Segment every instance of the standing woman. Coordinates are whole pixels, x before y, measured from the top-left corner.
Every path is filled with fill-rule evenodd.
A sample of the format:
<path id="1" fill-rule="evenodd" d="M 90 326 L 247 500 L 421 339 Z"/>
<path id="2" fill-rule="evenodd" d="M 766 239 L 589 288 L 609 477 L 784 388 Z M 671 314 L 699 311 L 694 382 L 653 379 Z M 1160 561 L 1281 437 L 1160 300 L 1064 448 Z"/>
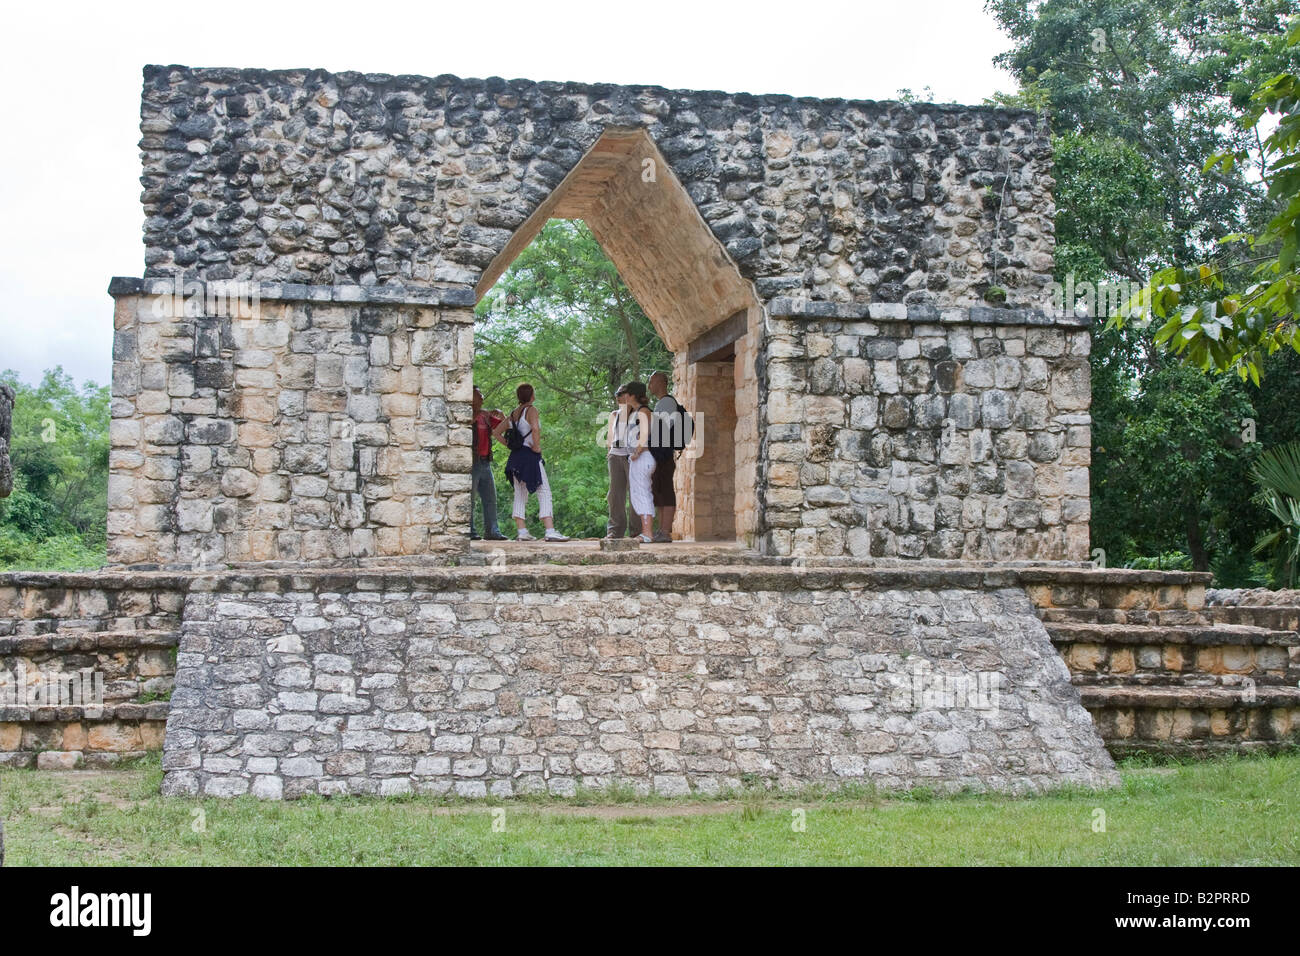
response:
<path id="1" fill-rule="evenodd" d="M 638 538 L 641 543 L 652 543 L 654 511 L 652 487 L 652 477 L 657 463 L 648 448 L 651 431 L 651 418 L 646 386 L 643 382 L 635 381 L 626 386 L 630 407 L 630 411 L 626 442 L 632 449 L 629 465 L 629 488 L 633 508 L 641 520 L 642 532 Z"/>
<path id="2" fill-rule="evenodd" d="M 505 478 L 513 484 L 515 491 L 512 514 L 517 528 L 517 541 L 534 540 L 526 528 L 525 518 L 528 495 L 535 492 L 539 502 L 539 514 L 546 528 L 545 541 L 566 541 L 570 539 L 555 530 L 553 522 L 553 506 L 551 490 L 548 482 L 540 447 L 540 429 L 539 414 L 533 403 L 535 395 L 532 385 L 525 383 L 518 386 L 516 393 L 519 404 L 509 417 L 509 422 L 519 433 L 523 441 L 521 446 L 512 450 L 506 463 Z"/>

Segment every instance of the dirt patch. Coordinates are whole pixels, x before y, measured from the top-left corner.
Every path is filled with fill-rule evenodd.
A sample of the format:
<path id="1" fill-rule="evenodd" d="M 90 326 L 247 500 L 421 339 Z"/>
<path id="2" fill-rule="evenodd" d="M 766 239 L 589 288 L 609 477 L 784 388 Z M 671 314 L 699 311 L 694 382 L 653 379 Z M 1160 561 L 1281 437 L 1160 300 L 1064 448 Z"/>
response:
<path id="1" fill-rule="evenodd" d="M 61 804 L 78 803 L 88 799 L 93 799 L 118 809 L 127 809 L 141 802 L 120 795 L 124 783 L 129 784 L 134 782 L 135 777 L 125 777 L 121 770 L 70 770 L 56 772 L 60 790 Z M 62 806 L 31 806 L 29 812 L 45 815 L 61 813 Z"/>

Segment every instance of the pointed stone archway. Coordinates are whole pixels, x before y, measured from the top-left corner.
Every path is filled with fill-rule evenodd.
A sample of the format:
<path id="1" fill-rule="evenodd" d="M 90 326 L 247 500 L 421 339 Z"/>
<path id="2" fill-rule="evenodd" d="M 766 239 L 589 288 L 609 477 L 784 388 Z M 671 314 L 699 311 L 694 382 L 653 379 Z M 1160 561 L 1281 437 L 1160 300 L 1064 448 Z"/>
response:
<path id="1" fill-rule="evenodd" d="M 585 219 L 674 353 L 677 395 L 707 423 L 704 457 L 685 461 L 679 532 L 700 539 L 741 539 L 767 554 L 899 559 L 1080 560 L 1088 554 L 1088 322 L 1047 310 L 1053 263 L 1050 139 L 1040 117 L 1018 110 L 518 80 L 157 66 L 146 68 L 141 110 L 145 275 L 115 279 L 114 399 L 109 516 L 110 555 L 119 563 L 395 559 L 462 547 L 469 518 L 469 413 L 474 301 L 550 216 Z M 260 311 L 251 324 L 218 307 L 190 308 L 192 286 L 220 304 L 235 285 Z M 991 284 L 1006 292 L 1005 307 L 983 302 Z"/>
<path id="2" fill-rule="evenodd" d="M 678 514 L 673 528 L 679 539 L 752 541 L 757 530 L 758 386 L 755 368 L 762 311 L 755 291 L 707 225 L 651 136 L 642 128 L 608 128 L 513 235 L 484 271 L 474 290 L 479 301 L 551 218 L 581 219 L 588 225 L 674 357 L 674 392 L 698 422 L 697 444 L 682 455 L 677 469 Z"/>

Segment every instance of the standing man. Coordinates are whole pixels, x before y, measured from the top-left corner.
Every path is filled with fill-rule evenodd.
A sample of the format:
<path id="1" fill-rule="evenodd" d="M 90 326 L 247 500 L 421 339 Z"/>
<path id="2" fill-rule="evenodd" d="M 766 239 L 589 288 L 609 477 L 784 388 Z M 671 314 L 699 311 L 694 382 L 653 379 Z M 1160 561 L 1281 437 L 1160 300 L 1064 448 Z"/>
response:
<path id="1" fill-rule="evenodd" d="M 608 518 L 606 538 L 620 539 L 629 533 L 637 534 L 640 524 L 632 505 L 629 478 L 630 455 L 633 449 L 626 442 L 629 420 L 628 393 L 626 384 L 618 389 L 615 396 L 616 408 L 610 415 L 606 435 L 608 451 L 607 460 L 609 479 L 609 490 L 607 494 Z"/>
<path id="2" fill-rule="evenodd" d="M 472 394 L 473 458 L 471 476 L 471 494 L 470 539 L 476 541 L 479 537 L 474 530 L 474 500 L 476 495 L 482 499 L 485 531 L 484 537 L 489 540 L 506 540 L 505 536 L 499 531 L 495 483 L 492 470 L 492 444 L 494 437 L 501 440 L 496 434 L 505 417 L 498 409 L 486 413 L 482 408 L 484 395 L 475 386 Z"/>
<path id="3" fill-rule="evenodd" d="M 659 447 L 651 447 L 656 463 L 652 479 L 653 502 L 659 512 L 659 531 L 654 535 L 653 542 L 668 543 L 672 541 L 672 528 L 677 504 L 674 487 L 675 459 L 676 453 L 670 442 L 664 441 L 667 431 L 665 424 L 670 423 L 674 434 L 683 427 L 680 404 L 669 394 L 667 375 L 661 371 L 655 371 L 648 381 L 648 390 L 657 402 L 654 407 L 655 431 L 660 440 Z"/>

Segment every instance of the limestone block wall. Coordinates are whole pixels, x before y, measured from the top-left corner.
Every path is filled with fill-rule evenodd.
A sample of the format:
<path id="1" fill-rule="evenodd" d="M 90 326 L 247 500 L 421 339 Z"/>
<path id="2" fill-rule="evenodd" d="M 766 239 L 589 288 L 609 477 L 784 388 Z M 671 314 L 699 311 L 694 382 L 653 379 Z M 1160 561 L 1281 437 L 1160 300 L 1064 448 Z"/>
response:
<path id="1" fill-rule="evenodd" d="M 697 459 L 694 453 L 684 452 L 678 456 L 674 480 L 675 491 L 678 505 L 671 533 L 678 539 L 694 539 L 696 532 L 695 516 Z M 697 404 L 697 364 L 688 362 L 686 352 L 678 352 L 674 356 L 672 389 L 676 399 L 693 414 Z"/>
<path id="2" fill-rule="evenodd" d="M 954 559 L 1086 559 L 1088 550 L 1090 434 L 1089 332 L 1084 328 L 1056 325 L 1035 312 L 987 308 L 944 311 L 881 305 L 862 310 L 804 310 L 796 303 L 775 302 L 765 349 L 766 388 L 764 414 L 766 481 L 763 487 L 765 546 L 771 553 Z"/>
<path id="3" fill-rule="evenodd" d="M 515 570 L 461 568 L 393 574 L 222 575 L 197 580 L 187 599 L 164 756 L 164 793 L 290 797 L 311 793 L 565 794 L 615 783 L 669 796 L 765 782 L 784 787 L 852 781 L 895 787 L 1042 789 L 1066 782 L 1102 787 L 1118 781 L 1112 764 L 1024 591 L 993 575 L 949 572 L 948 576 L 752 568 L 685 570 L 548 568 Z"/>
<path id="4" fill-rule="evenodd" d="M 461 532 L 468 519 L 472 313 L 466 306 L 370 301 L 362 290 L 261 286 L 253 316 L 233 315 L 204 307 L 203 286 L 178 306 L 168 282 L 119 282 L 116 295 L 108 524 L 110 561 L 125 564 L 308 561 L 427 553 Z"/>
<path id="5" fill-rule="evenodd" d="M 701 455 L 695 462 L 695 484 L 693 496 L 695 540 L 736 541 L 736 420 L 733 360 L 714 362 L 699 362 L 695 367 L 697 428 L 701 430 Z"/>
<path id="6" fill-rule="evenodd" d="M 733 364 L 734 408 L 736 423 L 734 450 L 735 474 L 735 496 L 734 515 L 736 539 L 754 547 L 760 543 L 760 483 L 767 481 L 760 457 L 762 429 L 760 417 L 761 395 L 765 392 L 766 382 L 760 379 L 759 360 L 764 341 L 763 310 L 755 307 L 747 316 L 748 332 L 735 343 L 736 356 Z"/>

